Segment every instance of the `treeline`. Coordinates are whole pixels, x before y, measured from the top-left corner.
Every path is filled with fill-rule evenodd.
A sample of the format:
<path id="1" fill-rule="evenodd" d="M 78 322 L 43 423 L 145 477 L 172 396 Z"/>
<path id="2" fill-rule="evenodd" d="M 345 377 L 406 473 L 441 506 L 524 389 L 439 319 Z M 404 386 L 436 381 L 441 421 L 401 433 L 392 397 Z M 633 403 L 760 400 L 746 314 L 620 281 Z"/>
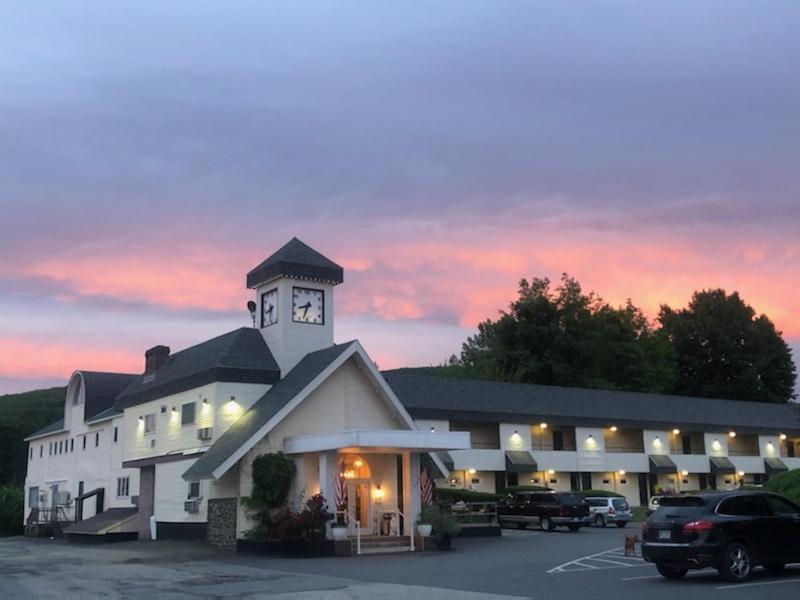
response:
<path id="1" fill-rule="evenodd" d="M 452 356 L 446 365 L 436 369 L 440 374 L 538 384 L 596 388 L 782 403 L 793 399 L 796 371 L 789 347 L 766 315 L 758 314 L 735 293 L 728 294 L 722 289 L 695 291 L 687 308 L 675 309 L 663 304 L 653 324 L 630 300 L 623 306 L 613 307 L 594 292 L 585 293 L 576 279 L 564 274 L 555 288 L 547 278 L 520 281 L 518 298 L 495 320 L 487 320 L 479 325 L 477 334 L 467 339 L 459 356 Z"/>

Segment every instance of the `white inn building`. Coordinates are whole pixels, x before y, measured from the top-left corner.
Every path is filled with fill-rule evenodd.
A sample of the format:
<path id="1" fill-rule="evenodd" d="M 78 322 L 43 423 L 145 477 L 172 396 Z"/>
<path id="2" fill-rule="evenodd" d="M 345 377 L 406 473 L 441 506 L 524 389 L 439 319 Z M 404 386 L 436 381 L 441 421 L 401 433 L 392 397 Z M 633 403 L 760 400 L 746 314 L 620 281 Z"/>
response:
<path id="1" fill-rule="evenodd" d="M 332 507 L 336 475 L 347 474 L 349 528 L 376 534 L 385 514 L 394 515 L 391 533 L 408 534 L 420 508 L 420 472 L 426 468 L 440 486 L 493 492 L 511 485 L 541 485 L 556 489 L 606 489 L 624 494 L 632 505 L 644 504 L 656 489 L 693 490 L 758 484 L 777 471 L 800 467 L 800 411 L 797 406 L 505 383 L 437 377 L 413 369 L 379 372 L 358 340 L 334 344 L 334 291 L 344 281 L 342 268 L 295 238 L 246 275 L 256 306 L 255 327 L 236 330 L 173 354 L 165 345 L 148 349 L 141 375 L 75 371 L 67 389 L 62 420 L 28 437 L 29 453 L 25 515 L 29 530 L 53 518 L 79 521 L 67 529 L 76 536 L 184 538 L 201 538 L 220 545 L 232 545 L 254 526 L 240 500 L 251 492 L 251 462 L 262 453 L 282 451 L 293 459 L 298 469 L 290 497 L 302 500 L 320 491 Z"/>

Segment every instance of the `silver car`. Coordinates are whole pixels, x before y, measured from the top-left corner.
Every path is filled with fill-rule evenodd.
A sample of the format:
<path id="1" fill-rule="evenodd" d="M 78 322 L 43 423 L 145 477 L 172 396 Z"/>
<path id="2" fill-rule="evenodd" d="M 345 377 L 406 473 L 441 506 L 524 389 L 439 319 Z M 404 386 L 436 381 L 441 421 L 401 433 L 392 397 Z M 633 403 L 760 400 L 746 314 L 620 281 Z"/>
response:
<path id="1" fill-rule="evenodd" d="M 588 522 L 598 527 L 605 527 L 610 523 L 616 524 L 619 528 L 624 528 L 633 517 L 630 507 L 625 498 L 617 497 L 589 497 L 586 499 L 589 504 L 590 516 L 589 514 Z"/>

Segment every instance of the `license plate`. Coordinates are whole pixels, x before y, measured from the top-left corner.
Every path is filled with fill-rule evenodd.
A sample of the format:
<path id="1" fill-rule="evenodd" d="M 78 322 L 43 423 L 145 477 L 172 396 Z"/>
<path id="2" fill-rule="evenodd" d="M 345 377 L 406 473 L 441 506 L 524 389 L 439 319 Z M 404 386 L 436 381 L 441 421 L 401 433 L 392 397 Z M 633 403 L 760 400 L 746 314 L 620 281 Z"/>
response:
<path id="1" fill-rule="evenodd" d="M 669 530 L 659 530 L 658 533 L 658 539 L 663 540 L 667 540 L 671 539 L 671 531 Z"/>

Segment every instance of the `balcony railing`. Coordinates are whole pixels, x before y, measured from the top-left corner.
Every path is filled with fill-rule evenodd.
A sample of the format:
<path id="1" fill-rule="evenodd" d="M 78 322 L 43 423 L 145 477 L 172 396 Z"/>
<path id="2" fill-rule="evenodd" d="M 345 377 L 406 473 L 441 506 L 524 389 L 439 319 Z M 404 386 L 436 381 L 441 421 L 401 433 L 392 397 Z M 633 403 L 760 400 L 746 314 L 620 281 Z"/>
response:
<path id="1" fill-rule="evenodd" d="M 558 448 L 556 448 L 551 444 L 543 444 L 533 443 L 531 450 L 536 451 L 536 450 L 549 451 L 569 451 L 573 452 L 576 451 L 576 444 L 569 444 L 565 443 Z"/>
<path id="2" fill-rule="evenodd" d="M 31 508 L 27 521 L 28 524 L 59 523 L 66 523 L 74 521 L 74 513 L 71 507 L 60 506 L 58 507 L 51 507 Z"/>
<path id="3" fill-rule="evenodd" d="M 760 456 L 759 449 L 747 449 L 743 450 L 729 449 L 728 455 L 733 456 L 751 456 L 756 457 Z"/>
<path id="4" fill-rule="evenodd" d="M 606 446 L 604 450 L 608 453 L 643 453 L 644 450 L 643 446 Z"/>
<path id="5" fill-rule="evenodd" d="M 681 448 L 670 448 L 670 454 L 675 455 L 706 455 L 705 449 L 692 449 L 688 451 Z"/>
<path id="6" fill-rule="evenodd" d="M 500 449 L 500 445 L 499 441 L 497 442 L 474 442 L 474 440 L 471 444 L 471 449 Z"/>

